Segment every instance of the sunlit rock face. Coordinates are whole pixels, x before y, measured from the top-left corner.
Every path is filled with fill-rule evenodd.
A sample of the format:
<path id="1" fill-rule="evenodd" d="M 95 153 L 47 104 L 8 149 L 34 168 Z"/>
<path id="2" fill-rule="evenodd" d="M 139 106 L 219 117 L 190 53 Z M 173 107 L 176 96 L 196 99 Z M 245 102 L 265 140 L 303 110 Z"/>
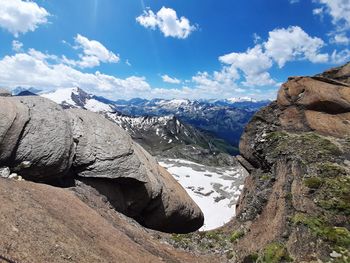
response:
<path id="1" fill-rule="evenodd" d="M 201 211 L 184 190 L 144 149 L 134 142 L 125 131 L 99 114 L 77 109 L 65 109 L 50 100 L 36 96 L 25 97 L 0 97 L 0 165 L 8 167 L 28 180 L 58 185 L 71 183 L 74 187 L 74 181 L 80 181 L 95 188 L 109 199 L 116 209 L 134 218 L 147 227 L 163 231 L 183 233 L 194 231 L 203 225 L 203 215 Z"/>

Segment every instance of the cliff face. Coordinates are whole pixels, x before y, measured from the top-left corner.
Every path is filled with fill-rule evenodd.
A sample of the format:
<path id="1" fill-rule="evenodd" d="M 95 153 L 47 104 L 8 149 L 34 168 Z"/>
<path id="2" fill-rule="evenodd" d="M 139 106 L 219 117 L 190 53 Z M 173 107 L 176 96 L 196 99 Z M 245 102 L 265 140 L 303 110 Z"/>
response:
<path id="1" fill-rule="evenodd" d="M 325 262 L 332 260 L 336 262 L 349 262 L 350 256 L 350 115 L 350 63 L 340 68 L 332 69 L 314 77 L 291 77 L 279 90 L 277 101 L 273 103 L 256 114 L 246 128 L 240 142 L 240 150 L 250 174 L 246 181 L 244 190 L 237 208 L 237 218 L 232 228 L 239 228 L 244 234 L 235 246 L 237 258 L 246 262 L 252 262 L 259 257 L 262 262 L 276 262 L 293 260 L 296 262 L 321 260 Z"/>

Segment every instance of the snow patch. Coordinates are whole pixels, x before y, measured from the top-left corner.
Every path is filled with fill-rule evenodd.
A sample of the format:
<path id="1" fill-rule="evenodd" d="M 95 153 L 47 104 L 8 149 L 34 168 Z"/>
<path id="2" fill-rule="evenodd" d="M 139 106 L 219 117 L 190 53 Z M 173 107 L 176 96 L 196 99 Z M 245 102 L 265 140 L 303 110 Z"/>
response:
<path id="1" fill-rule="evenodd" d="M 247 173 L 244 168 L 240 166 L 232 167 L 212 167 L 206 166 L 185 160 L 177 159 L 161 159 L 159 163 L 169 171 L 173 176 L 184 188 L 190 196 L 202 210 L 205 218 L 204 225 L 200 230 L 203 231 L 214 229 L 219 227 L 230 221 L 235 214 L 235 207 L 244 185 L 244 180 L 247 175 Z"/>
<path id="2" fill-rule="evenodd" d="M 95 112 L 99 112 L 106 111 L 108 112 L 112 110 L 112 109 L 109 105 L 98 101 L 94 99 L 91 99 L 87 100 L 85 105 L 84 107 L 88 110 Z"/>
<path id="3" fill-rule="evenodd" d="M 69 88 L 65 89 L 59 89 L 53 92 L 49 93 L 42 94 L 41 96 L 51 100 L 57 103 L 57 104 L 61 104 L 64 102 L 73 106 L 77 106 L 75 102 L 72 99 L 72 93 L 75 94 L 79 93 L 78 92 L 77 88 Z"/>

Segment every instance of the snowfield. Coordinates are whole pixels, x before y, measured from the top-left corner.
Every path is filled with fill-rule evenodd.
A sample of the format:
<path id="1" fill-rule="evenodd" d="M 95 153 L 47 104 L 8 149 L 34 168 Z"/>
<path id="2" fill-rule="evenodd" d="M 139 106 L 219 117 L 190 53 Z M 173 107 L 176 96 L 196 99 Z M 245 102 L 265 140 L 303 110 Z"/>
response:
<path id="1" fill-rule="evenodd" d="M 185 160 L 175 159 L 160 159 L 159 164 L 167 169 L 184 188 L 191 197 L 198 205 L 202 209 L 205 218 L 204 225 L 200 230 L 202 231 L 211 230 L 219 227 L 230 221 L 235 214 L 235 206 L 237 202 L 244 185 L 244 180 L 248 173 L 242 166 L 232 167 L 209 167 Z"/>

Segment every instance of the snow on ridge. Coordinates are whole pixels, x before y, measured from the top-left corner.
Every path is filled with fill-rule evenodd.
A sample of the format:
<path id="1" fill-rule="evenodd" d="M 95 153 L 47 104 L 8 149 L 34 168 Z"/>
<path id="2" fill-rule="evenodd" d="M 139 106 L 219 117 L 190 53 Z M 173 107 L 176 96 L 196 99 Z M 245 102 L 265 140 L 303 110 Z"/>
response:
<path id="1" fill-rule="evenodd" d="M 244 184 L 244 180 L 247 175 L 247 173 L 244 168 L 240 166 L 234 167 L 212 167 L 206 166 L 185 160 L 177 159 L 160 159 L 159 164 L 166 168 L 173 177 L 180 183 L 190 196 L 202 210 L 205 218 L 204 225 L 200 230 L 203 231 L 211 230 L 219 227 L 230 221 L 235 215 L 235 206 L 242 191 Z"/>
<path id="2" fill-rule="evenodd" d="M 85 104 L 84 107 L 88 110 L 95 112 L 107 111 L 108 112 L 112 111 L 112 109 L 110 105 L 103 103 L 94 99 L 88 99 Z"/>
<path id="3" fill-rule="evenodd" d="M 59 89 L 53 92 L 41 94 L 41 96 L 51 100 L 57 103 L 57 104 L 61 104 L 64 102 L 65 102 L 73 106 L 77 106 L 75 102 L 72 99 L 72 93 L 77 94 L 78 92 L 78 88 L 66 88 L 64 89 Z"/>
<path id="4" fill-rule="evenodd" d="M 114 109 L 110 105 L 99 101 L 95 99 L 90 95 L 81 90 L 77 87 L 73 87 L 75 88 L 70 88 L 58 89 L 55 91 L 48 93 L 41 94 L 41 96 L 51 100 L 57 103 L 58 104 L 67 104 L 73 106 L 73 107 L 84 108 L 91 111 L 96 112 L 110 112 Z M 75 95 L 83 100 L 83 105 L 79 105 L 74 101 L 72 97 L 74 95 Z"/>
<path id="5" fill-rule="evenodd" d="M 131 126 L 133 127 L 152 126 L 155 124 L 159 124 L 164 125 L 174 117 L 171 115 L 159 117 L 143 117 L 145 116 L 140 117 L 124 116 L 119 116 L 115 114 L 109 114 L 109 117 L 113 119 L 116 123 L 120 124 L 124 124 L 126 123 Z"/>
<path id="6" fill-rule="evenodd" d="M 241 102 L 256 102 L 258 101 L 250 97 L 239 97 L 237 98 L 232 98 L 226 99 L 227 101 L 232 103 Z"/>
<path id="7" fill-rule="evenodd" d="M 173 99 L 171 100 L 164 100 L 158 103 L 159 106 L 175 108 L 181 106 L 185 106 L 191 103 L 192 102 L 186 99 Z"/>

